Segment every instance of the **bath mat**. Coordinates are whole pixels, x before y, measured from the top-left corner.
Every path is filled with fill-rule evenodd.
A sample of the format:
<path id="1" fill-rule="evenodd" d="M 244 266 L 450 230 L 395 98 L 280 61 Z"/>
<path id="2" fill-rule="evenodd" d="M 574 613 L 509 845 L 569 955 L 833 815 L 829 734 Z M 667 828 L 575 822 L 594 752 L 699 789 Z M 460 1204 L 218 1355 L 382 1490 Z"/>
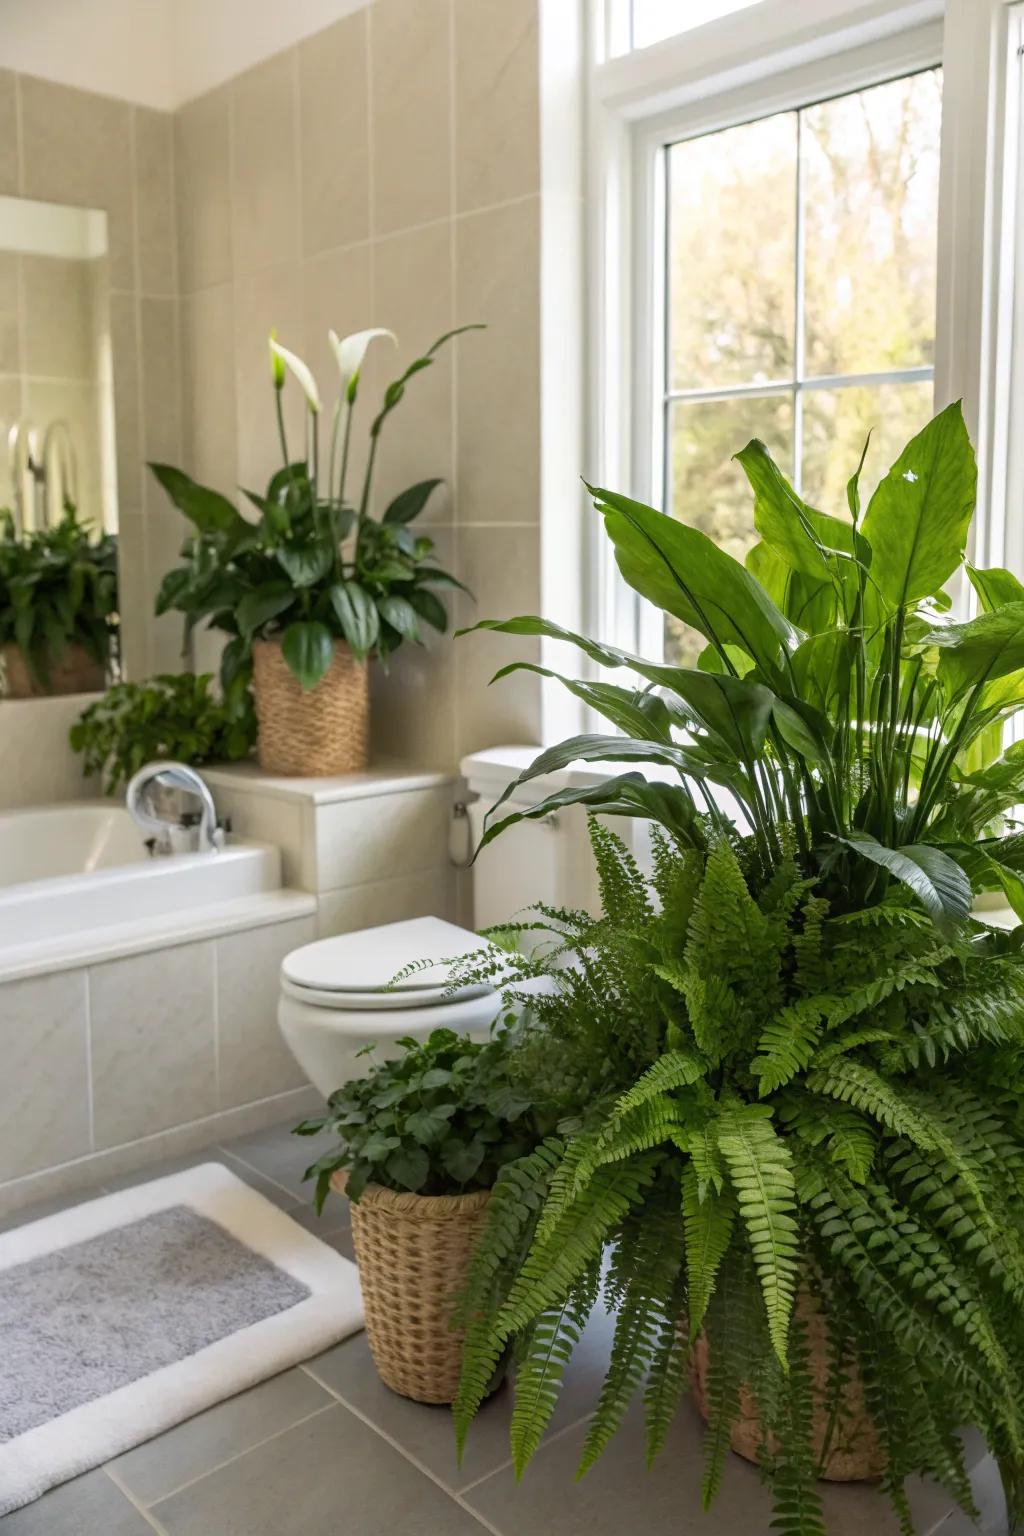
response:
<path id="1" fill-rule="evenodd" d="M 334 1344 L 362 1326 L 362 1305 L 356 1268 L 221 1165 L 209 1164 L 91 1201 L 0 1236 L 0 1516 L 19 1508 L 61 1482 L 87 1471 L 181 1421 Z"/>

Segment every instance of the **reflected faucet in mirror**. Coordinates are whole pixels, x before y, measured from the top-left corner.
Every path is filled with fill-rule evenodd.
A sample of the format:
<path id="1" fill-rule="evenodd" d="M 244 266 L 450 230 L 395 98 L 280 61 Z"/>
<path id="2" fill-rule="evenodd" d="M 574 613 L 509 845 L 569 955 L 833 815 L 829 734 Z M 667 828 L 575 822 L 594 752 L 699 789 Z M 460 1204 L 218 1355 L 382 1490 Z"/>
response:
<path id="1" fill-rule="evenodd" d="M 50 422 L 45 430 L 40 451 L 39 432 L 31 421 L 19 419 L 11 426 L 8 436 L 8 459 L 15 526 L 18 533 L 54 527 L 68 508 L 79 506 L 77 458 L 69 424 L 61 418 Z"/>

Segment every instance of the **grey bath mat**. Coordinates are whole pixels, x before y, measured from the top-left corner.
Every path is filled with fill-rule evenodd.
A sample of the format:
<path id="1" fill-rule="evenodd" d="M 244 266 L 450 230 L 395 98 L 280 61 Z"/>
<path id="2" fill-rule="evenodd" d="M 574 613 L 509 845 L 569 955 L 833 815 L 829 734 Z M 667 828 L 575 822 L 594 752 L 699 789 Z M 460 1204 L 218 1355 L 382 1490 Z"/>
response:
<path id="1" fill-rule="evenodd" d="M 356 1269 L 220 1165 L 211 1164 L 100 1199 L 0 1236 L 0 1515 L 16 1509 L 58 1483 L 109 1459 L 179 1421 L 332 1344 L 361 1326 L 362 1312 Z"/>

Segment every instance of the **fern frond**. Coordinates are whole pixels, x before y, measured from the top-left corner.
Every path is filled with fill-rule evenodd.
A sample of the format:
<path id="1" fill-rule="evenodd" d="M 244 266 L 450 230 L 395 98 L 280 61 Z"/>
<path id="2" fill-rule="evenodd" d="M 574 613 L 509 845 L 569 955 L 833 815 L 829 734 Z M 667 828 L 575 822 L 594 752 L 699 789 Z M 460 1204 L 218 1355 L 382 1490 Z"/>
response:
<path id="1" fill-rule="evenodd" d="M 556 1406 L 564 1372 L 597 1299 L 600 1283 L 600 1264 L 595 1261 L 584 1273 L 560 1307 L 541 1314 L 533 1327 L 526 1350 L 515 1376 L 515 1399 L 510 1428 L 510 1444 L 516 1478 L 520 1478 L 539 1445 Z"/>
<path id="2" fill-rule="evenodd" d="M 694 1341 L 699 1333 L 715 1284 L 719 1268 L 729 1247 L 736 1213 L 736 1202 L 730 1190 L 718 1194 L 713 1187 L 703 1186 L 693 1164 L 685 1168 L 682 1177 L 682 1204 L 685 1238 L 690 1341 Z"/>
<path id="3" fill-rule="evenodd" d="M 651 1098 L 669 1093 L 676 1089 L 690 1086 L 704 1079 L 710 1069 L 707 1060 L 696 1051 L 676 1050 L 664 1054 L 646 1071 L 636 1084 L 619 1098 L 615 1107 L 615 1114 L 621 1117 Z"/>
<path id="4" fill-rule="evenodd" d="M 679 1402 L 688 1382 L 689 1349 L 683 1323 L 686 1306 L 686 1279 L 680 1274 L 659 1330 L 644 1391 L 647 1468 L 651 1467 L 664 1448 Z"/>
<path id="5" fill-rule="evenodd" d="M 784 1536 L 826 1536 L 818 1483 L 818 1468 L 813 1439 L 814 1413 L 814 1395 L 805 1328 L 797 1316 L 790 1331 L 788 1379 L 783 1399 L 783 1419 L 776 1433 L 778 1445 L 771 1482 L 773 1509 L 772 1529 Z"/>
<path id="6" fill-rule="evenodd" d="M 589 816 L 588 829 L 597 873 L 602 910 L 609 922 L 624 928 L 642 928 L 653 916 L 646 881 L 630 852 L 620 838 L 595 817 Z"/>
<path id="7" fill-rule="evenodd" d="M 782 1368 L 786 1369 L 787 1335 L 796 1287 L 798 1252 L 794 1174 L 789 1149 L 773 1128 L 771 1110 L 766 1106 L 736 1104 L 721 1111 L 718 1121 L 718 1143 L 735 1191 L 765 1301 L 771 1343 Z"/>

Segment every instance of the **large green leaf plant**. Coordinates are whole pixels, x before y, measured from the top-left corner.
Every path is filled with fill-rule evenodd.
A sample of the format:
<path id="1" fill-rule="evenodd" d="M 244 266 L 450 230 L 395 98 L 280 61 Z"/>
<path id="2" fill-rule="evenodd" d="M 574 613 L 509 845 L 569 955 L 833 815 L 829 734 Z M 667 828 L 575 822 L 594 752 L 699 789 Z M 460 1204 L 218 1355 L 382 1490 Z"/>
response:
<path id="1" fill-rule="evenodd" d="M 107 668 L 116 647 L 118 595 L 117 540 L 114 535 L 98 531 L 80 519 L 74 506 L 68 503 L 60 521 L 52 527 L 19 531 L 10 512 L 0 511 L 0 644 L 20 647 L 31 676 L 40 684 L 49 684 L 51 668 L 58 664 L 71 646 L 80 645 L 92 660 Z"/>
<path id="2" fill-rule="evenodd" d="M 877 1443 L 882 1486 L 908 1535 L 916 1529 L 906 1483 L 915 1473 L 938 1480 L 969 1514 L 974 1509 L 958 1431 L 977 1425 L 999 1462 L 1012 1526 L 1024 1506 L 1024 963 L 1020 928 L 990 928 L 971 914 L 976 892 L 995 888 L 1020 910 L 1022 845 L 1008 814 L 1024 796 L 1024 757 L 999 745 L 1003 723 L 1024 702 L 1024 592 L 1008 572 L 967 569 L 981 612 L 954 623 L 943 592 L 961 568 L 975 494 L 975 460 L 958 406 L 948 409 L 909 444 L 861 513 L 857 471 L 850 481 L 848 518 L 806 506 L 757 441 L 738 456 L 752 484 L 759 541 L 743 568 L 694 530 L 613 492 L 593 492 L 625 577 L 642 595 L 703 633 L 709 645 L 697 669 L 655 665 L 527 617 L 489 627 L 574 640 L 591 660 L 628 681 L 564 679 L 618 734 L 581 736 L 539 756 L 523 781 L 577 759 L 623 761 L 627 771 L 492 818 L 488 839 L 516 820 L 575 802 L 589 807 L 602 892 L 601 916 L 543 907 L 523 925 L 533 946 L 517 959 L 485 952 L 459 963 L 455 980 L 497 978 L 526 1014 L 517 1063 L 526 1083 L 545 1086 L 559 1132 L 500 1173 L 461 1314 L 468 1330 L 456 1420 L 460 1443 L 507 1351 L 518 1360 L 511 1438 L 516 1469 L 522 1473 L 548 1425 L 572 1348 L 601 1292 L 617 1317 L 610 1365 L 585 1439 L 581 1471 L 598 1457 L 639 1393 L 651 1459 L 668 1443 L 693 1344 L 703 1332 L 709 1348 L 704 1504 L 719 1490 L 733 1423 L 753 1397 L 761 1422 L 760 1462 L 772 1488 L 777 1531 L 818 1536 L 826 1529 L 817 1478 L 849 1429 L 843 1385 L 855 1378 Z M 620 815 L 652 823 L 653 874 L 643 875 L 602 818 Z"/>
<path id="3" fill-rule="evenodd" d="M 251 510 L 244 516 L 219 492 L 199 485 L 177 467 L 154 463 L 150 467 L 167 494 L 195 529 L 182 548 L 183 564 L 166 573 L 157 598 L 157 613 L 179 611 L 185 615 L 185 639 L 200 621 L 230 636 L 222 657 L 221 678 L 226 700 L 242 702 L 251 679 L 251 646 L 254 639 L 279 639 L 286 664 L 305 690 L 314 688 L 331 664 L 337 642 L 344 643 L 359 661 L 375 657 L 385 660 L 405 641 L 420 642 L 423 624 L 444 632 L 449 621 L 437 589 L 459 587 L 457 579 L 436 563 L 433 541 L 411 528 L 441 481 L 427 478 L 395 496 L 379 518 L 372 514 L 372 488 L 382 430 L 414 377 L 433 365 L 442 347 L 472 325 L 445 334 L 389 384 L 369 427 L 369 448 L 360 485 L 351 485 L 350 463 L 354 416 L 365 353 L 374 339 L 394 337 L 379 328 L 340 338 L 332 331 L 329 338 L 338 370 L 338 387 L 323 455 L 321 440 L 322 399 L 309 366 L 271 336 L 270 358 L 282 462 L 263 493 L 244 491 Z M 286 431 L 281 395 L 290 373 L 305 397 L 305 444 L 302 458 L 293 458 Z"/>

